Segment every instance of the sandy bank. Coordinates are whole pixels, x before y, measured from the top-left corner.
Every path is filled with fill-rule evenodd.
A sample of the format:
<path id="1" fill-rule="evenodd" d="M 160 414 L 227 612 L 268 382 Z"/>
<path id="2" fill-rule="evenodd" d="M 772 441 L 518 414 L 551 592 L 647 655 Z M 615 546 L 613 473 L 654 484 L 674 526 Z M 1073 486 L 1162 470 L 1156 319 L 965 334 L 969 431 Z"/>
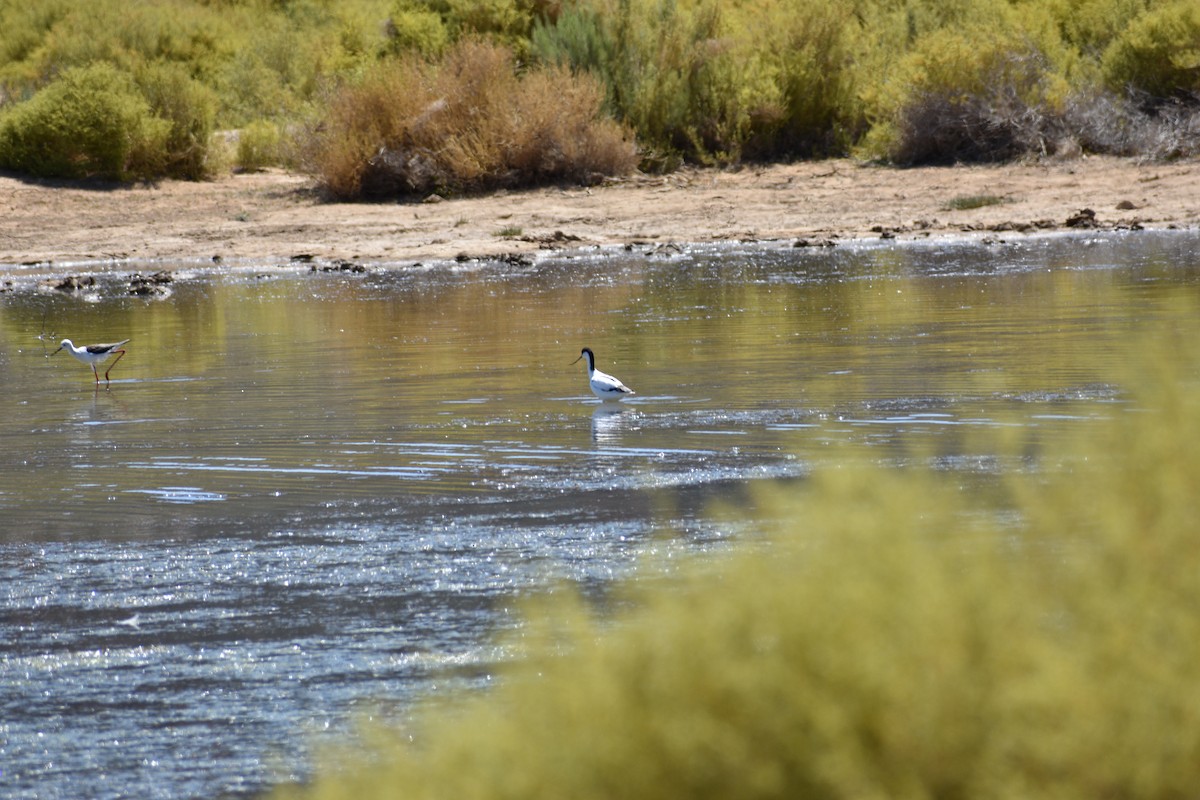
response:
<path id="1" fill-rule="evenodd" d="M 591 188 L 550 188 L 477 197 L 402 203 L 326 203 L 314 194 L 310 178 L 280 171 L 237 175 L 206 183 L 165 182 L 151 186 L 107 187 L 28 181 L 0 175 L 0 267 L 36 263 L 55 270 L 84 261 L 118 265 L 162 261 L 285 261 L 298 256 L 372 263 L 409 263 L 441 259 L 529 254 L 540 250 L 645 243 L 701 243 L 732 240 L 816 244 L 887 235 L 901 239 L 962 234 L 1007 237 L 1077 225 L 1104 228 L 1200 228 L 1200 161 L 1147 165 L 1128 159 L 1085 158 L 1072 161 L 908 169 L 869 166 L 843 159 L 727 171 L 691 169 L 666 176 L 641 176 Z M 953 200 L 983 196 L 998 198 L 1003 202 L 956 210 Z"/>

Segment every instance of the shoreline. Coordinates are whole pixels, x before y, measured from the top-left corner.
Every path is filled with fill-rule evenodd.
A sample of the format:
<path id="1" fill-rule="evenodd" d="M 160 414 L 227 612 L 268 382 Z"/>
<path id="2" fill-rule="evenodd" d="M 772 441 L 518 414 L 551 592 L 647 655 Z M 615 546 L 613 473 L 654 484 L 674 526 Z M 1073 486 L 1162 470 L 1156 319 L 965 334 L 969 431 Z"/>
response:
<path id="1" fill-rule="evenodd" d="M 206 183 L 168 181 L 143 187 L 24 180 L 0 174 L 0 276 L 60 274 L 69 269 L 105 272 L 179 264 L 225 266 L 396 266 L 468 260 L 526 260 L 550 250 L 564 255 L 630 248 L 695 247 L 725 243 L 826 247 L 856 240 L 1002 239 L 1054 232 L 1200 228 L 1200 160 L 1143 164 L 1132 159 L 1093 157 L 1064 161 L 901 169 L 862 164 L 844 159 L 723 170 L 689 168 L 664 176 L 636 176 L 593 187 L 552 187 L 420 202 L 328 203 L 317 198 L 311 178 L 279 170 L 229 176 Z"/>

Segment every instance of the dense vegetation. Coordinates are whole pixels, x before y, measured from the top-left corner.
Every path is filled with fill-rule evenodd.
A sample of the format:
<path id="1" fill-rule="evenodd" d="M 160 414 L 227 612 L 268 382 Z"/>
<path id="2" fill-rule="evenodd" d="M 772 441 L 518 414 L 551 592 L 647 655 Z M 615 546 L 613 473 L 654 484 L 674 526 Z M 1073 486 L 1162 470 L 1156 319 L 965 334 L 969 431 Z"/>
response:
<path id="1" fill-rule="evenodd" d="M 616 122 L 601 115 L 602 90 L 595 80 L 558 68 L 532 70 L 519 79 L 507 48 L 468 38 L 451 47 L 435 66 L 420 58 L 409 57 L 381 65 L 334 95 L 319 127 L 306 135 L 306 157 L 334 196 L 346 198 L 421 195 L 440 190 L 474 190 L 564 180 L 587 184 L 607 175 L 631 172 L 637 165 L 636 151 L 625 131 Z"/>
<path id="2" fill-rule="evenodd" d="M 906 164 L 1092 152 L 1167 158 L 1200 154 L 1200 5 L 1190 0 L 462 0 L 0 0 L 0 167 L 36 175 L 115 178 L 204 177 L 237 162 L 248 168 L 283 162 L 314 171 L 334 193 L 458 191 L 557 180 L 584 180 L 629 169 L 635 144 L 643 167 L 669 168 L 683 161 L 716 164 L 848 154 Z M 499 70 L 484 86 L 458 75 Z M 452 143 L 445 152 L 427 145 L 445 137 Z"/>
<path id="3" fill-rule="evenodd" d="M 1015 442 L 1005 461 L 1025 464 L 987 492 L 929 468 L 888 469 L 842 465 L 760 503 L 769 534 L 733 554 L 677 568 L 664 585 L 643 578 L 616 618 L 598 622 L 560 597 L 532 608 L 518 650 L 526 656 L 506 669 L 491 692 L 451 708 L 435 708 L 400 732 L 378 734 L 368 752 L 342 757 L 308 787 L 279 792 L 282 797 L 309 800 L 371 800 L 375 798 L 907 798 L 1050 797 L 1064 799 L 1188 797 L 1200 780 L 1200 533 L 1200 388 L 1194 328 L 1141 351 L 1191 354 L 1175 364 L 1159 361 L 1129 380 L 1137 395 L 1038 458 Z M 996 453 L 997 442 L 980 440 L 980 453 Z"/>

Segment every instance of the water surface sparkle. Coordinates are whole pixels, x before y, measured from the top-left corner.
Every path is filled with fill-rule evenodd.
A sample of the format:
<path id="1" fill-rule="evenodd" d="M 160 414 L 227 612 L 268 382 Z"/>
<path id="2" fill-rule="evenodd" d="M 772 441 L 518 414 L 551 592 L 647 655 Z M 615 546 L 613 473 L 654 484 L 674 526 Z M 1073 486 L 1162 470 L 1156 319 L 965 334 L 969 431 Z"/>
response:
<path id="1" fill-rule="evenodd" d="M 707 514 L 714 499 L 754 516 L 756 483 L 797 481 L 854 453 L 891 466 L 923 460 L 970 483 L 1031 464 L 973 449 L 973 432 L 1003 427 L 1035 458 L 1078 427 L 1129 408 L 1119 377 L 1138 337 L 1195 319 L 1200 273 L 1196 233 L 1046 237 L 1004 245 L 882 245 L 813 250 L 702 248 L 673 255 L 559 259 L 517 269 L 499 263 L 334 275 L 262 268 L 229 275 L 191 270 L 161 299 L 124 296 L 119 279 L 103 280 L 87 298 L 25 290 L 0 295 L 0 715 L 0 795 L 15 798 L 209 798 L 257 791 L 275 781 L 305 775 L 317 743 L 348 734 L 359 715 L 403 713 L 423 692 L 486 688 L 505 657 L 494 635 L 515 623 L 519 598 L 569 582 L 596 596 L 650 557 L 661 561 L 728 547 L 744 530 Z M 132 338 L 111 385 L 95 387 L 88 367 L 48 352 L 66 335 L 79 342 Z M 581 365 L 569 366 L 584 345 L 639 395 L 615 408 L 593 402 Z"/>

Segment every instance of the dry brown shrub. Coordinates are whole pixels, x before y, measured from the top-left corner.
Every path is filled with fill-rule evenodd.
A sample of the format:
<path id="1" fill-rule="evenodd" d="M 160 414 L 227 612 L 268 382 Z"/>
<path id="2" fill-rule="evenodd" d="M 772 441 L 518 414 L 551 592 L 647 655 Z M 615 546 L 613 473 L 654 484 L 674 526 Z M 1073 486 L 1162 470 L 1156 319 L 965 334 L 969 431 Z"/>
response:
<path id="1" fill-rule="evenodd" d="M 562 178 L 585 183 L 593 183 L 598 176 L 628 173 L 634 169 L 636 154 L 624 129 L 613 120 L 599 118 L 596 111 L 604 101 L 604 90 L 598 81 L 572 76 L 567 69 L 553 68 L 534 73 L 524 80 L 519 128 L 510 155 L 510 162 L 519 172 L 546 180 Z"/>
<path id="2" fill-rule="evenodd" d="M 329 100 L 327 113 L 308 139 L 308 165 L 330 194 L 341 199 L 399 197 L 441 192 L 457 193 L 567 181 L 592 183 L 604 176 L 626 174 L 637 166 L 637 153 L 630 131 L 602 115 L 603 89 L 591 77 L 575 75 L 564 69 L 536 69 L 519 76 L 508 49 L 480 41 L 463 41 L 435 65 L 409 58 L 381 67 L 358 84 L 341 89 Z"/>

